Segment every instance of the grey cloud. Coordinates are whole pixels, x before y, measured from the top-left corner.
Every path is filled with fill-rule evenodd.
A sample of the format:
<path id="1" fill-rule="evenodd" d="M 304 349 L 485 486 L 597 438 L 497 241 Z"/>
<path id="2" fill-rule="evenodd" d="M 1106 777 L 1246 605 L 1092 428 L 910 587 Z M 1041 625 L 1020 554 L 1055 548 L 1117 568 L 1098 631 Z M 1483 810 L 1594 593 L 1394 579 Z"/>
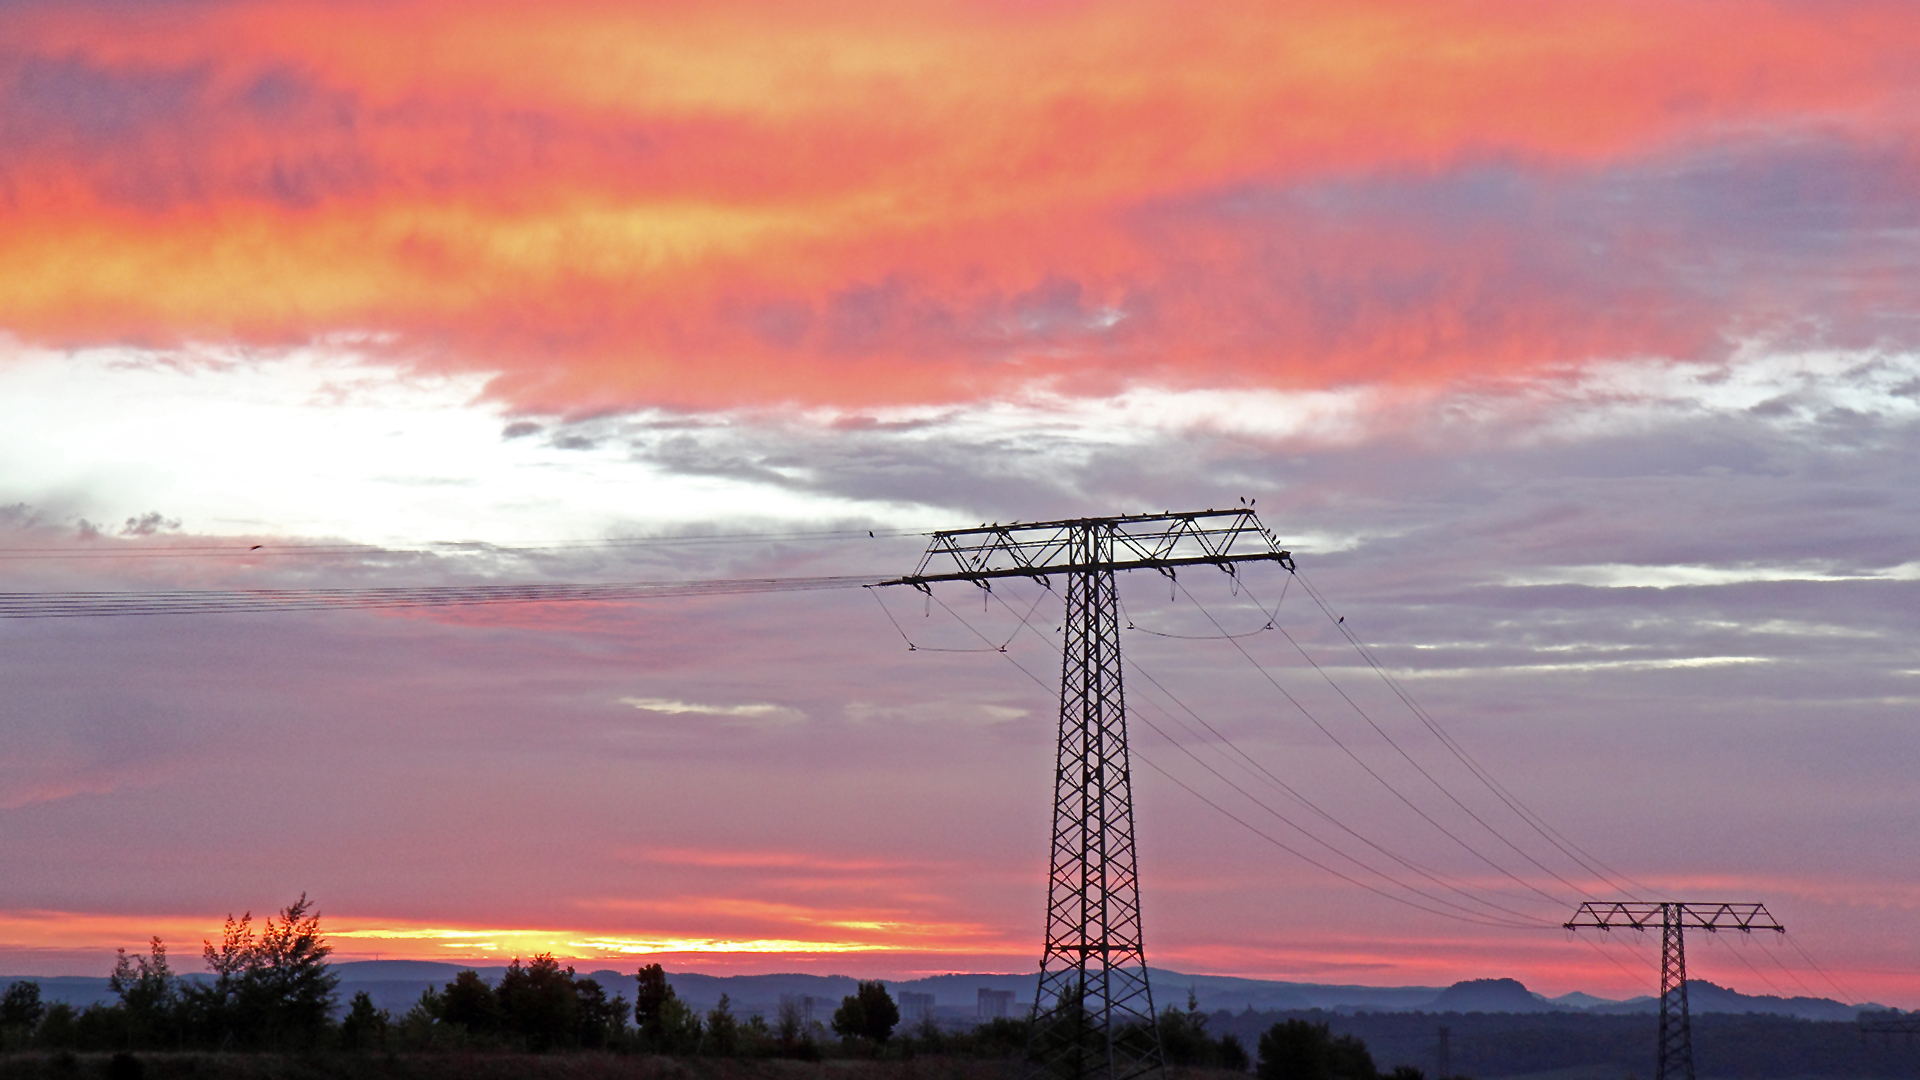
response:
<path id="1" fill-rule="evenodd" d="M 1332 177 L 1295 184 L 1246 184 L 1142 205 L 1130 215 L 1135 234 L 1172 269 L 1149 293 L 1180 296 L 1184 244 L 1212 229 L 1246 253 L 1244 294 L 1188 295 L 1185 302 L 1219 312 L 1217 319 L 1311 356 L 1372 339 L 1374 325 L 1435 308 L 1460 323 L 1450 334 L 1496 351 L 1515 334 L 1535 336 L 1578 357 L 1607 337 L 1609 319 L 1629 321 L 1654 348 L 1702 360 L 1726 355 L 1724 335 L 1768 329 L 1786 345 L 1914 343 L 1911 309 L 1920 270 L 1911 236 L 1920 225 L 1920 202 L 1912 197 L 1910 154 L 1904 144 L 1868 143 L 1815 132 L 1759 132 L 1583 172 L 1545 171 L 1506 162 L 1468 163 L 1436 173 Z M 1355 259 L 1355 251 L 1373 246 L 1397 252 L 1391 260 Z M 1221 292 L 1217 278 L 1191 273 L 1197 288 Z M 1152 305 L 1141 304 L 1138 321 L 1152 321 Z"/>
<path id="2" fill-rule="evenodd" d="M 563 430 L 631 450 L 660 469 L 749 478 L 788 491 L 922 507 L 933 525 L 1228 503 L 1246 493 L 1283 537 L 1349 537 L 1344 548 L 1295 543 L 1302 573 L 1449 732 L 1531 808 L 1614 866 L 1664 887 L 1701 880 L 1837 881 L 1894 890 L 1920 849 L 1920 804 L 1910 794 L 1920 683 L 1920 581 L 1755 581 L 1663 588 L 1509 584 L 1518 572 L 1594 566 L 1878 572 L 1920 559 L 1919 422 L 1872 396 L 1845 407 L 1868 373 L 1839 376 L 1777 379 L 1799 404 L 1774 417 L 1688 400 L 1558 403 L 1583 418 L 1496 411 L 1461 439 L 1454 409 L 1345 445 L 1176 428 L 1096 441 L 1064 419 L 993 425 L 955 413 L 897 426 L 772 417 L 605 417 Z M 170 887 L 213 906 L 241 887 L 271 890 L 300 872 L 318 895 L 402 897 L 428 911 L 452 890 L 500 887 L 502 867 L 542 858 L 568 896 L 628 895 L 612 851 L 674 840 L 749 851 L 843 841 L 887 859 L 938 849 L 969 866 L 1039 865 L 1051 763 L 1054 600 L 1018 583 L 988 597 L 967 585 L 926 598 L 847 591 L 634 604 L 601 611 L 360 614 L 48 626 L 5 625 L 1 665 L 44 731 L 16 750 L 15 769 L 44 769 L 127 714 L 140 719 L 100 769 L 153 770 L 155 782 L 11 810 L 0 859 L 56 869 L 8 886 L 8 904 L 55 907 L 64 896 L 99 895 L 148 844 L 218 871 Z M 1124 580 L 1136 752 L 1224 801 L 1237 799 L 1146 725 L 1151 722 L 1203 756 L 1218 739 L 1182 729 L 1182 704 L 1353 825 L 1459 875 L 1480 871 L 1367 778 L 1228 643 L 1207 638 L 1215 625 L 1157 574 Z M 1179 580 L 1314 718 L 1434 815 L 1459 815 L 1373 731 L 1369 718 L 1480 813 L 1505 812 L 1377 678 L 1295 582 L 1269 568 L 1234 584 L 1209 570 Z M 774 538 L 540 552 L 414 553 L 265 567 L 273 581 L 314 585 L 904 572 L 918 559 L 919 538 L 857 535 L 824 542 Z M 1271 874 L 1263 906 L 1298 905 L 1326 879 L 1276 854 L 1142 765 L 1137 799 L 1149 892 L 1182 875 Z M 1847 925 L 1885 931 L 1892 964 L 1915 961 L 1901 911 L 1797 893 L 1774 901 L 1797 929 Z M 806 718 L 784 725 L 637 724 L 622 700 L 779 704 Z M 222 854 L 262 828 L 317 835 L 317 857 L 231 865 Z M 139 714 L 145 687 L 192 687 L 181 715 Z M 99 860 L 46 863 L 60 837 L 99 836 Z M 1364 718 L 1279 633 L 1258 629 L 1285 587 L 1277 625 L 1341 684 Z M 319 730 L 327 740 L 311 761 L 272 752 Z M 969 900 L 991 920 L 1032 898 Z M 1859 427 L 1838 431 L 1819 417 L 1853 407 Z M 733 520 L 684 527 L 692 537 L 744 528 Z M 985 646 L 957 617 L 1009 652 L 932 653 Z M 999 602 L 1035 611 L 1032 635 Z"/>
<path id="3" fill-rule="evenodd" d="M 150 511 L 135 517 L 127 518 L 119 533 L 124 536 L 151 536 L 164 531 L 179 531 L 183 523 L 178 519 L 169 518 L 156 511 Z"/>

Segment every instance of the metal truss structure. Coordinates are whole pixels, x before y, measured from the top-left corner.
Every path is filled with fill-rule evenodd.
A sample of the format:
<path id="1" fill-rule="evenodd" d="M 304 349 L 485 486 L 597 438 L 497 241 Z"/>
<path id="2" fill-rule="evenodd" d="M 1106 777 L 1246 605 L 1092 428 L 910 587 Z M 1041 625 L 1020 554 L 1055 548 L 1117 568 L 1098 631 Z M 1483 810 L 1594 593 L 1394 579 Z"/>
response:
<path id="1" fill-rule="evenodd" d="M 1180 567 L 1211 565 L 1233 574 L 1238 563 L 1264 560 L 1292 568 L 1290 553 L 1280 550 L 1250 509 L 1090 518 L 936 532 L 916 573 L 891 582 L 926 590 L 935 582 L 968 581 L 988 589 L 995 578 L 1024 577 L 1052 586 L 1052 578 L 1065 577 L 1065 618 L 1047 925 L 1028 1057 L 1040 1071 L 1063 1080 L 1127 1080 L 1162 1068 L 1163 1060 L 1144 955 L 1139 899 L 1121 651 L 1121 622 L 1115 571 L 1151 569 L 1172 576 Z"/>
<path id="2" fill-rule="evenodd" d="M 1896 1035 L 1905 1035 L 1908 1045 L 1912 1045 L 1915 1036 L 1920 1033 L 1920 1012 L 1902 1012 L 1898 1010 L 1863 1012 L 1857 1016 L 1856 1022 L 1863 1038 L 1870 1035 L 1881 1035 L 1889 1040 Z"/>
<path id="3" fill-rule="evenodd" d="M 1244 509 L 1135 515 L 1002 525 L 936 532 L 916 572 L 885 584 L 908 584 L 920 589 L 933 582 L 965 580 L 983 584 L 995 578 L 1024 577 L 1045 582 L 1057 574 L 1152 569 L 1171 574 L 1183 566 L 1210 565 L 1232 572 L 1235 563 L 1273 560 L 1291 569 L 1291 552 L 1279 550 L 1252 510 Z M 1096 533 L 1102 546 L 1096 559 L 1086 543 Z"/>
<path id="4" fill-rule="evenodd" d="M 1768 930 L 1784 933 L 1785 929 L 1759 903 L 1594 902 L 1585 902 L 1565 925 L 1566 930 L 1625 928 L 1644 931 L 1657 924 L 1663 933 L 1656 1080 L 1696 1080 L 1688 1006 L 1683 931 L 1691 929 L 1710 932 Z"/>

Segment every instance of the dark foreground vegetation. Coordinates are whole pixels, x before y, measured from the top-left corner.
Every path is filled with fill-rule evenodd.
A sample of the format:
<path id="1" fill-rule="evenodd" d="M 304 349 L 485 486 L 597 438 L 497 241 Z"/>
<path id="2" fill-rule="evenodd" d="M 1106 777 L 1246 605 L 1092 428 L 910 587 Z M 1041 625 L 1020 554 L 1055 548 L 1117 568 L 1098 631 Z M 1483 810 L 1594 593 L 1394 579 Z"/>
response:
<path id="1" fill-rule="evenodd" d="M 0 998 L 0 1080 L 49 1078 L 295 1080 L 352 1077 L 436 1080 L 440 1077 L 671 1080 L 791 1080 L 828 1076 L 850 1080 L 1006 1080 L 1025 1076 L 1032 1029 L 1026 1020 L 999 1019 L 959 1032 L 927 1020 L 903 1027 L 899 1009 L 882 982 L 860 982 L 824 1024 L 812 1021 L 799 1001 L 783 1000 L 773 1015 L 736 1015 L 726 997 L 704 1011 L 679 998 L 659 964 L 644 966 L 620 986 L 605 986 L 546 955 L 514 961 L 495 984 L 470 970 L 428 990 L 400 1015 L 377 1007 L 364 991 L 342 1003 L 319 919 L 304 896 L 255 929 L 250 914 L 228 920 L 220 942 L 203 943 L 204 976 L 180 977 L 157 937 L 142 956 L 121 952 L 108 982 L 116 1000 L 83 1008 L 42 1000 L 35 982 L 17 981 Z M 1558 1073 L 1561 1080 L 1616 1080 L 1653 1075 L 1653 1018 L 1573 1014 L 1201 1013 L 1190 994 L 1186 1009 L 1168 1008 L 1155 1021 L 1171 1074 L 1180 1080 L 1256 1075 L 1259 1080 L 1421 1080 L 1438 1075 L 1437 1028 L 1449 1028 L 1451 1079 Z M 1920 1049 L 1862 1037 L 1855 1025 L 1761 1016 L 1706 1015 L 1694 1020 L 1700 1076 L 1709 1080 L 1769 1080 L 1788 1077 L 1908 1077 L 1920 1071 Z M 1147 1043 L 1138 1027 L 1121 1042 Z"/>
<path id="2" fill-rule="evenodd" d="M 882 982 L 861 982 L 824 1024 L 810 1021 L 800 1001 L 783 1000 L 773 1015 L 735 1015 L 726 996 L 703 1012 L 678 997 L 659 964 L 642 966 L 628 987 L 607 987 L 546 955 L 514 960 L 496 984 L 469 970 L 431 989 L 399 1016 L 377 1007 L 364 991 L 341 1003 L 319 917 L 304 896 L 256 929 L 250 914 L 228 919 L 220 942 L 203 942 L 205 977 L 183 978 L 174 971 L 165 943 L 155 937 L 144 956 L 121 952 L 108 982 L 116 1000 L 79 1009 L 63 1002 L 44 1002 L 34 981 L 16 981 L 0 1000 L 0 1077 L 287 1076 L 676 1076 L 781 1076 L 794 1069 L 843 1075 L 932 1076 L 985 1080 L 1018 1073 L 1030 1039 L 1026 1021 L 998 1019 L 966 1031 L 946 1030 L 929 1020 L 903 1032 L 899 1009 Z M 1158 1023 L 1170 1061 L 1191 1067 L 1222 1066 L 1243 1075 L 1251 1062 L 1235 1036 L 1214 1037 L 1190 1000 L 1187 1012 L 1169 1008 Z"/>
<path id="3" fill-rule="evenodd" d="M 1390 1012 L 1347 1014 L 1313 1011 L 1214 1013 L 1213 1030 L 1246 1036 L 1289 1020 L 1326 1025 L 1334 1037 L 1349 1036 L 1366 1045 L 1382 1070 L 1405 1065 L 1433 1075 L 1438 1071 L 1438 1028 L 1448 1027 L 1452 1071 L 1484 1079 L 1558 1073 L 1566 1080 L 1653 1078 L 1657 1018 L 1650 1015 L 1599 1015 L 1576 1013 L 1426 1013 Z M 1871 1078 L 1920 1076 L 1920 1044 L 1901 1037 L 1863 1036 L 1857 1024 L 1758 1014 L 1702 1014 L 1692 1017 L 1697 1073 L 1704 1080 L 1773 1080 L 1820 1077 Z"/>
<path id="4" fill-rule="evenodd" d="M 591 1052 L 539 1055 L 490 1052 L 364 1054 L 337 1053 L 299 1054 L 189 1052 L 104 1054 L 13 1054 L 0 1058 L 0 1078 L 7 1080 L 361 1080 L 743 1080 L 1025 1080 L 1018 1062 L 958 1059 L 935 1061 L 838 1061 L 811 1063 L 788 1059 L 741 1060 L 662 1057 Z M 1234 1080 L 1231 1074 L 1201 1074 L 1181 1070 L 1167 1080 Z"/>

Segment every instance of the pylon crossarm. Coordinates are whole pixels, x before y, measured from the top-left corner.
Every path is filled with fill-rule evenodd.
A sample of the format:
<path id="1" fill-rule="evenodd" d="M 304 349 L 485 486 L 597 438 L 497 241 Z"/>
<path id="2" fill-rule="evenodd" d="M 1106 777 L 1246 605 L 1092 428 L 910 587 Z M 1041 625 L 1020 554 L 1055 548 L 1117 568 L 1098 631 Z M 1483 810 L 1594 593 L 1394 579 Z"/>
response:
<path id="1" fill-rule="evenodd" d="M 1269 560 L 1291 568 L 1291 553 L 1280 549 L 1250 509 L 1236 509 L 1024 523 L 935 532 L 916 572 L 882 584 L 922 587 L 931 582 L 963 580 L 981 582 L 997 578 L 1022 577 L 1044 581 L 1052 574 L 1142 569 L 1168 570 L 1182 566 L 1213 565 L 1232 573 L 1233 563 Z M 1084 540 L 1090 532 L 1098 532 L 1098 551 L 1089 551 Z"/>
<path id="2" fill-rule="evenodd" d="M 1088 570 L 1107 570 L 1120 571 L 1146 569 L 1162 570 L 1185 566 L 1212 565 L 1231 571 L 1232 564 L 1251 562 L 1277 562 L 1285 566 L 1291 566 L 1291 552 L 1279 551 L 1271 553 L 1253 553 L 1211 557 L 1118 561 L 1100 567 L 1082 568 L 1054 567 L 1046 569 L 1034 568 L 1006 568 L 986 570 L 971 570 L 931 574 L 916 574 L 874 583 L 878 587 L 901 585 L 915 586 L 950 581 L 980 582 L 994 579 L 1023 578 L 1048 583 L 1052 575 Z"/>
<path id="3" fill-rule="evenodd" d="M 1661 964 L 1655 1080 L 1696 1080 L 1688 1001 L 1684 938 L 1686 930 L 1750 932 L 1757 929 L 1786 932 L 1761 903 L 1705 903 L 1616 901 L 1610 902 L 1588 901 L 1564 925 L 1567 930 L 1629 928 L 1641 931 L 1658 928 L 1661 934 Z"/>
<path id="4" fill-rule="evenodd" d="M 1568 930 L 1628 928 L 1642 930 L 1661 928 L 1667 915 L 1663 909 L 1671 909 L 1683 929 L 1708 931 L 1735 930 L 1746 932 L 1768 930 L 1784 933 L 1786 929 L 1772 917 L 1762 903 L 1700 903 L 1590 902 L 1582 904 L 1572 919 L 1562 925 Z"/>

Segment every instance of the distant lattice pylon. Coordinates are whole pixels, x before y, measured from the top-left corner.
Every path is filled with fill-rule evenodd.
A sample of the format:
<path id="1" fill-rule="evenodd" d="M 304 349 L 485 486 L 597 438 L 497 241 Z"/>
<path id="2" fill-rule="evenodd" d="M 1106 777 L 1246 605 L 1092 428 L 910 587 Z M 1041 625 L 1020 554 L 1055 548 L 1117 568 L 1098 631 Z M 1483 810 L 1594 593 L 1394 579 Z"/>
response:
<path id="1" fill-rule="evenodd" d="M 1587 902 L 1564 925 L 1568 930 L 1628 928 L 1643 931 L 1657 924 L 1663 933 L 1656 1080 L 1696 1080 L 1687 996 L 1683 931 L 1691 929 L 1713 932 L 1767 930 L 1786 932 L 1759 903 Z"/>

